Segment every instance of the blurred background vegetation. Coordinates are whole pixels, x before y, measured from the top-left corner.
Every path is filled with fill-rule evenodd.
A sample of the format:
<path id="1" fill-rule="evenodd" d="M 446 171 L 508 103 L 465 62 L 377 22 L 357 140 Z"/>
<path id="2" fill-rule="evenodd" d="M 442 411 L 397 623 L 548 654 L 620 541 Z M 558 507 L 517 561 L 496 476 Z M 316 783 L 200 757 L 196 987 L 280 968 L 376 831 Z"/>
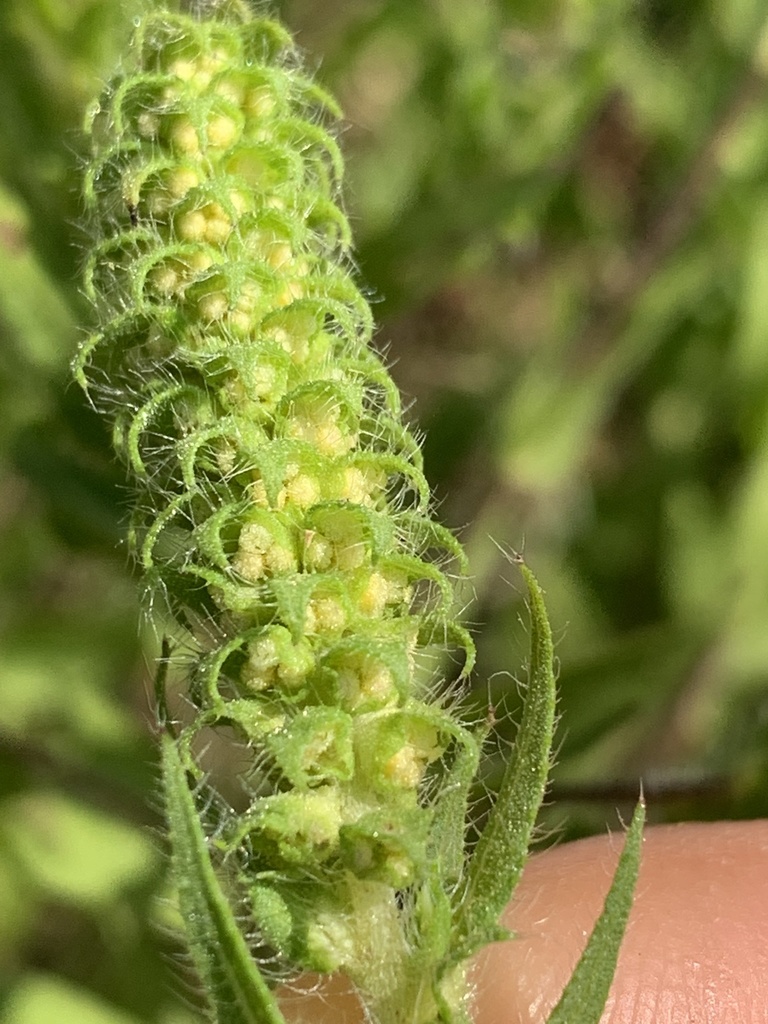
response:
<path id="1" fill-rule="evenodd" d="M 426 464 L 445 522 L 459 530 L 470 552 L 476 601 L 466 610 L 481 652 L 472 702 L 517 712 L 526 642 L 520 581 L 502 553 L 521 546 L 545 587 L 558 642 L 562 720 L 552 794 L 542 825 L 570 838 L 615 824 L 644 778 L 652 820 L 768 815 L 768 1 L 752 0 L 289 0 L 277 6 L 349 116 L 343 139 L 361 278 L 370 290 L 394 371 L 424 432 Z M 163 934 L 163 859 L 152 831 L 158 826 L 149 688 L 154 639 L 141 620 L 122 536 L 129 496 L 105 431 L 68 380 L 68 363 L 88 315 L 78 290 L 80 118 L 124 46 L 133 10 L 112 0 L 4 0 L 0 6 L 0 1002 L 0 1024 L 190 1024 L 197 1019 L 167 965 L 179 952 Z M 502 751 L 514 730 L 502 723 L 497 745 Z"/>

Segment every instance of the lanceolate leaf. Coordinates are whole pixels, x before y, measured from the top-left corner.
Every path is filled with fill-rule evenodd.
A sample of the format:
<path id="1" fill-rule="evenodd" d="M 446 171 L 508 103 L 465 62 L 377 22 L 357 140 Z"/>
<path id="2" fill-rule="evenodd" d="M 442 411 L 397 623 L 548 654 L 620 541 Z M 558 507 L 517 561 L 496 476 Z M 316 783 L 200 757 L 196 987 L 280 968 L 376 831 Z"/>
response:
<path id="1" fill-rule="evenodd" d="M 634 894 L 641 853 L 645 806 L 642 800 L 637 805 L 617 868 L 601 914 L 575 970 L 558 1003 L 548 1020 L 548 1024 L 596 1024 L 600 1021 L 613 977 Z"/>
<path id="2" fill-rule="evenodd" d="M 284 1018 L 250 954 L 213 868 L 193 797 L 175 742 L 170 736 L 164 736 L 162 743 L 163 787 L 172 848 L 173 866 L 181 914 L 185 922 L 187 939 L 195 967 L 204 984 L 216 1024 L 285 1024 Z"/>
<path id="3" fill-rule="evenodd" d="M 454 963 L 470 955 L 487 943 L 507 936 L 497 922 L 518 882 L 525 862 L 533 828 L 545 791 L 554 726 L 555 704 L 555 683 L 553 665 L 553 641 L 541 590 L 535 578 L 520 556 L 515 556 L 528 587 L 531 628 L 529 678 L 522 720 L 511 757 L 504 775 L 497 800 L 469 865 L 455 932 Z"/>
<path id="4" fill-rule="evenodd" d="M 454 885 L 460 878 L 464 863 L 465 838 L 470 790 L 478 768 L 482 745 L 488 730 L 484 727 L 474 735 L 463 730 L 457 744 L 458 748 L 452 764 L 435 802 L 434 817 L 431 832 L 431 854 L 439 861 L 439 871 L 444 884 L 448 886 Z"/>

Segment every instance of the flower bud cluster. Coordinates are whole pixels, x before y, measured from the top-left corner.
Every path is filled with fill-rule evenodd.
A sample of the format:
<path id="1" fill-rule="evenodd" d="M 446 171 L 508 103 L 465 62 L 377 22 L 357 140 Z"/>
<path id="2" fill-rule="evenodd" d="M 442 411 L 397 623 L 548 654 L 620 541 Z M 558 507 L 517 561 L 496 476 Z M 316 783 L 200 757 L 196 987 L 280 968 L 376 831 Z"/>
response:
<path id="1" fill-rule="evenodd" d="M 335 114 L 333 102 L 303 74 L 286 30 L 231 3 L 223 16 L 146 15 L 135 30 L 133 64 L 111 83 L 89 122 L 94 151 L 84 190 L 95 239 L 86 268 L 86 287 L 101 324 L 80 350 L 77 375 L 113 417 L 116 445 L 132 469 L 138 493 L 133 538 L 150 593 L 163 596 L 177 622 L 197 638 L 188 691 L 194 713 L 178 737 L 190 771 L 201 777 L 199 735 L 203 729 L 232 729 L 252 753 L 250 806 L 215 834 L 221 856 L 235 861 L 262 941 L 298 965 L 329 971 L 344 965 L 351 939 L 342 894 L 350 881 L 397 892 L 415 884 L 427 870 L 431 815 L 424 776 L 462 736 L 459 724 L 418 682 L 425 650 L 438 644 L 462 648 L 471 662 L 472 643 L 455 620 L 452 575 L 462 571 L 463 557 L 456 539 L 432 520 L 418 444 L 403 423 L 398 393 L 382 360 L 371 346 L 372 314 L 351 273 L 349 225 L 337 201 L 343 162 L 328 122 Z M 323 881 L 322 911 L 306 912 L 309 889 Z"/>

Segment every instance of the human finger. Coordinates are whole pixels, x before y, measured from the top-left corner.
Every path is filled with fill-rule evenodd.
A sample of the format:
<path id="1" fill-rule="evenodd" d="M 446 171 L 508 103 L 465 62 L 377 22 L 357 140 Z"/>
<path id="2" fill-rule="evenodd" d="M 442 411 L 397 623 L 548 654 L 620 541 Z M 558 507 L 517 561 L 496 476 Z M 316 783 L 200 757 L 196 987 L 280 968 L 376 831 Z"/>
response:
<path id="1" fill-rule="evenodd" d="M 647 829 L 634 904 L 602 1024 L 752 1024 L 768 1022 L 768 821 L 691 823 Z M 621 850 L 622 837 L 614 833 L 561 846 L 531 858 L 504 921 L 516 934 L 516 939 L 490 947 L 480 959 L 476 975 L 476 1024 L 539 1024 L 547 1018 L 570 975 L 598 915 Z"/>

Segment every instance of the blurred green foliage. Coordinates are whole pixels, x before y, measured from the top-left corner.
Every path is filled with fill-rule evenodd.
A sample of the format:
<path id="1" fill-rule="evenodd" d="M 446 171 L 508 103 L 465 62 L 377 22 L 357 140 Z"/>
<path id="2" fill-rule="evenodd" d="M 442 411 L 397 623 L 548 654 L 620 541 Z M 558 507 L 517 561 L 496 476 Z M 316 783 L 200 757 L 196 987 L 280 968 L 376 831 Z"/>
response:
<path id="1" fill-rule="evenodd" d="M 654 820 L 768 815 L 768 1 L 748 0 L 494 0 L 468 5 L 446 0 L 285 0 L 280 11 L 347 112 L 348 203 L 357 233 L 360 274 L 377 300 L 380 340 L 426 434 L 425 457 L 445 522 L 459 530 L 469 549 L 476 601 L 466 609 L 481 651 L 472 704 L 518 713 L 517 673 L 527 644 L 520 624 L 522 587 L 503 552 L 520 546 L 545 586 L 558 638 L 562 723 L 552 802 L 543 824 L 570 836 L 601 828 L 632 800 L 642 775 Z M 197 1019 L 164 961 L 179 954 L 165 930 L 163 857 L 154 838 L 156 769 L 147 691 L 156 639 L 142 623 L 122 537 L 129 498 L 103 428 L 68 381 L 68 363 L 87 315 L 78 286 L 80 121 L 130 31 L 131 7 L 106 0 L 6 0 L 0 6 L 0 834 L 0 1024 L 188 1024 Z M 502 752 L 514 730 L 502 722 L 497 743 Z"/>

